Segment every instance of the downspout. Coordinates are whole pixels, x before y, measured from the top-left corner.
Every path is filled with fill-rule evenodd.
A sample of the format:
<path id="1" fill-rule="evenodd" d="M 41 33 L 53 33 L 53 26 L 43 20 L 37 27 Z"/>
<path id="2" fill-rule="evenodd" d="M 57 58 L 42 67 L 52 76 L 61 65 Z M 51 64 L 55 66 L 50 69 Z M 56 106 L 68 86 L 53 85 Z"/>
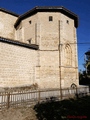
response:
<path id="1" fill-rule="evenodd" d="M 60 90 L 61 100 L 62 98 L 62 94 L 61 81 L 61 41 L 60 37 L 61 33 L 60 27 L 61 23 L 60 25 L 60 19 L 59 21 L 59 47 L 58 45 L 59 53 L 59 69 L 60 81 Z"/>

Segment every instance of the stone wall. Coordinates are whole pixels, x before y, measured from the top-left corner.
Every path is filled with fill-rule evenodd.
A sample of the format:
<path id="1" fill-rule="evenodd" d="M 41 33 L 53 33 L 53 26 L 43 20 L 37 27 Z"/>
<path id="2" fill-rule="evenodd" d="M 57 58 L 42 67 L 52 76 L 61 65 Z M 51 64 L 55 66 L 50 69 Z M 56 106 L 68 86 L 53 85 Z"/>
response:
<path id="1" fill-rule="evenodd" d="M 34 50 L 27 48 L 14 45 L 0 42 L 0 87 L 9 87 L 24 86 L 31 85 L 35 83 L 35 67 L 37 64 L 37 54 L 36 50 Z"/>
<path id="2" fill-rule="evenodd" d="M 15 31 L 15 39 L 18 39 L 17 40 L 25 43 L 29 43 L 28 40 L 31 40 L 31 44 L 38 44 L 39 46 L 39 50 L 34 50 L 18 46 L 8 44 L 0 42 L 0 67 L 1 65 L 0 72 L 0 86 L 5 86 L 5 87 L 9 86 L 12 87 L 17 86 L 30 85 L 34 83 L 38 84 L 39 88 L 51 88 L 70 87 L 73 83 L 77 85 L 78 87 L 78 72 L 77 51 L 77 47 L 76 42 L 77 44 L 76 29 L 74 24 L 74 20 L 58 12 L 39 12 L 21 21 L 19 25 L 17 27 Z M 3 32 L 2 36 L 6 37 L 9 36 L 10 38 L 14 39 L 14 29 L 13 27 L 7 32 L 6 36 L 5 36 Z M 52 16 L 52 21 L 48 21 L 50 16 Z M 14 23 L 15 18 L 13 18 L 14 20 L 11 19 Z M 9 35 L 13 32 L 12 36 Z"/>
<path id="3" fill-rule="evenodd" d="M 61 18 L 59 26 L 60 30 L 59 28 L 60 32 L 60 45 L 61 43 L 60 47 L 61 53 L 60 52 L 61 58 L 60 56 L 61 63 L 60 63 L 62 67 L 61 68 L 62 73 L 61 71 L 62 84 L 62 87 L 70 87 L 73 83 L 77 85 L 78 86 L 79 86 L 78 77 L 78 64 L 77 49 L 77 40 L 76 29 L 74 25 L 74 20 L 62 14 L 61 13 Z M 69 47 L 67 53 L 66 50 L 66 46 L 68 46 Z M 71 56 L 66 55 L 68 54 Z M 69 63 L 66 62 L 70 61 L 69 62 Z"/>
<path id="4" fill-rule="evenodd" d="M 37 25 L 38 17 L 36 13 L 35 15 L 31 16 L 26 19 L 22 20 L 18 26 L 17 27 L 15 33 L 15 38 L 20 41 L 26 43 L 30 43 L 27 41 L 31 39 L 31 44 L 36 44 L 36 35 L 37 37 L 36 33 L 37 29 Z"/>
<path id="5" fill-rule="evenodd" d="M 3 37 L 11 39 L 14 39 L 15 41 L 15 31 L 14 24 L 17 19 L 18 18 L 14 16 L 4 12 L 0 11 L 0 36 Z"/>
<path id="6" fill-rule="evenodd" d="M 76 43 L 77 41 L 76 30 L 74 20 L 63 14 L 58 12 L 39 12 L 33 15 L 23 20 L 22 20 L 18 27 L 20 28 L 21 27 L 24 32 L 24 42 L 28 42 L 26 41 L 31 38 L 31 43 L 34 43 L 39 45 L 38 58 L 38 64 L 35 71 L 36 71 L 36 83 L 38 83 L 40 88 L 53 88 L 62 86 L 63 87 L 70 87 L 73 83 L 77 85 L 78 87 L 78 71 L 77 52 L 77 47 Z M 70 51 L 66 53 L 65 49 L 67 45 L 71 48 L 69 48 L 68 49 L 72 50 Z M 49 21 L 49 17 L 51 16 L 52 17 L 52 21 Z M 68 56 L 66 56 L 66 54 L 71 54 Z M 18 28 L 17 31 L 19 30 Z"/>
<path id="7" fill-rule="evenodd" d="M 39 83 L 42 88 L 60 88 L 60 81 L 59 66 L 59 52 L 57 51 L 40 51 L 40 69 L 39 67 L 40 71 L 40 82 Z"/>

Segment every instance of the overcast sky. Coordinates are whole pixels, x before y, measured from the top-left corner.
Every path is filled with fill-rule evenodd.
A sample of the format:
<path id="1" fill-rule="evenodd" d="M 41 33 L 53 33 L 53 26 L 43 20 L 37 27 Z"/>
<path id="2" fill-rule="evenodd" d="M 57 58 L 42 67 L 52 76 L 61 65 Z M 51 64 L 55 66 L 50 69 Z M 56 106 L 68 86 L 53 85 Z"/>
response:
<path id="1" fill-rule="evenodd" d="M 22 14 L 26 12 L 36 6 L 63 6 L 70 10 L 79 16 L 79 25 L 77 29 L 77 35 L 78 43 L 86 43 L 84 44 L 78 44 L 78 57 L 79 69 L 83 69 L 83 65 L 82 65 L 84 61 L 84 54 L 88 49 L 89 51 L 90 45 L 90 0 L 0 0 L 0 7 L 5 9 L 9 10 L 18 14 Z M 89 44 L 86 44 L 87 43 Z"/>

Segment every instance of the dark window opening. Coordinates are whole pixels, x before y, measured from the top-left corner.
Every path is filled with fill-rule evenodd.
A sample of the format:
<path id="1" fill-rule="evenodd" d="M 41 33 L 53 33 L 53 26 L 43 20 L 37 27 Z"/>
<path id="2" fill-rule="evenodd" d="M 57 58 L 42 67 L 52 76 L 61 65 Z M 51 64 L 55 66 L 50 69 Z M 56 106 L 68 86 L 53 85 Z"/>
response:
<path id="1" fill-rule="evenodd" d="M 69 24 L 69 20 L 67 20 L 66 23 Z"/>
<path id="2" fill-rule="evenodd" d="M 53 21 L 53 17 L 51 16 L 49 16 L 49 21 Z"/>
<path id="3" fill-rule="evenodd" d="M 29 23 L 31 24 L 32 22 L 30 19 Z"/>

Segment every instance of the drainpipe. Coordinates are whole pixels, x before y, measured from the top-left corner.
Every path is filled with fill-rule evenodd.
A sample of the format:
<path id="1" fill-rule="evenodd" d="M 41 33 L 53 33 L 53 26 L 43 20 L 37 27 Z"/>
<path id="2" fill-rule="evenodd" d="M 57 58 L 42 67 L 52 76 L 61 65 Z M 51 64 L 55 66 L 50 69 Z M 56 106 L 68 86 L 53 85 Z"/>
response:
<path id="1" fill-rule="evenodd" d="M 61 100 L 62 98 L 62 93 L 61 80 L 61 41 L 60 37 L 61 33 L 60 27 L 61 23 L 60 25 L 60 19 L 59 21 L 59 47 L 58 45 L 59 53 L 59 69 L 60 81 L 60 90 Z"/>

